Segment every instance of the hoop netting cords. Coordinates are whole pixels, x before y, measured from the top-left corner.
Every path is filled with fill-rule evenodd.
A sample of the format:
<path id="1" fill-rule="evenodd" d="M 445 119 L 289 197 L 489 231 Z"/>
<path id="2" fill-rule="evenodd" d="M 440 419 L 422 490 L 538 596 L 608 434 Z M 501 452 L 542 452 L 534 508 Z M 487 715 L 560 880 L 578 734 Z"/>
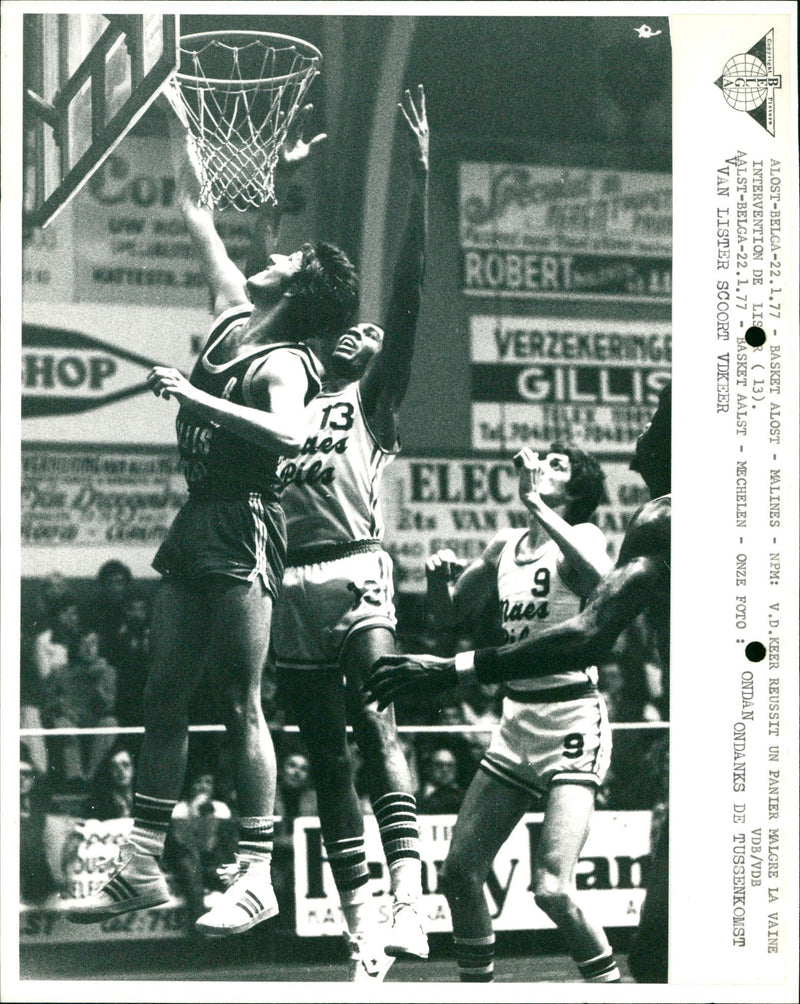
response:
<path id="1" fill-rule="evenodd" d="M 316 61 L 292 47 L 277 49 L 257 39 L 239 47 L 213 39 L 197 51 L 182 50 L 191 61 L 193 74 L 179 77 L 179 90 L 189 123 L 190 132 L 201 166 L 201 204 L 211 209 L 231 207 L 241 212 L 275 201 L 274 176 L 280 149 L 289 127 L 316 73 Z M 228 76 L 224 83 L 207 67 L 212 53 L 218 56 L 221 52 L 226 55 Z"/>

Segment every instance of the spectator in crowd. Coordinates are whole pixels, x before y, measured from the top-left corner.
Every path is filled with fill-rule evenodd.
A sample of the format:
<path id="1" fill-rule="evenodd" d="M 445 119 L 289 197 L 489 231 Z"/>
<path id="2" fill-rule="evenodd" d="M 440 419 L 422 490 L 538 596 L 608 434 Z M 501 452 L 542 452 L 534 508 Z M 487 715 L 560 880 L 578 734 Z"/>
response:
<path id="1" fill-rule="evenodd" d="M 278 787 L 276 795 L 276 817 L 280 817 L 283 830 L 291 830 L 294 819 L 299 816 L 313 816 L 317 814 L 316 794 L 311 784 L 308 759 L 305 753 L 288 751 L 282 759 L 278 774 Z"/>
<path id="2" fill-rule="evenodd" d="M 223 892 L 226 887 L 225 876 L 235 877 L 236 846 L 238 835 L 238 820 L 234 820 L 229 805 L 215 797 L 215 777 L 212 771 L 202 770 L 191 777 L 186 797 L 177 803 L 173 811 L 164 854 L 165 867 L 173 873 L 178 889 L 186 900 L 188 932 L 190 937 L 202 937 L 195 927 L 195 921 L 206 911 L 205 898 L 208 892 Z"/>
<path id="3" fill-rule="evenodd" d="M 294 855 L 293 840 L 294 820 L 301 816 L 317 816 L 316 794 L 311 784 L 308 757 L 298 749 L 290 749 L 285 751 L 281 759 L 278 771 L 275 810 L 276 819 L 272 869 L 273 883 L 280 907 L 280 916 L 285 927 L 294 927 Z"/>
<path id="4" fill-rule="evenodd" d="M 20 757 L 20 851 L 19 856 L 20 898 L 23 903 L 30 904 L 40 903 L 56 890 L 56 885 L 48 863 L 45 847 L 45 824 L 48 802 L 44 779 L 25 755 Z"/>
<path id="5" fill-rule="evenodd" d="M 265 719 L 271 727 L 283 726 L 286 720 L 286 714 L 279 700 L 277 678 L 274 667 L 269 662 L 265 667 L 262 678 L 262 689 L 261 702 Z"/>
<path id="6" fill-rule="evenodd" d="M 71 592 L 70 583 L 60 571 L 54 571 L 43 578 L 32 582 L 32 591 L 28 594 L 23 593 L 21 607 L 21 619 L 23 633 L 32 638 L 48 625 L 57 605 L 63 597 Z"/>
<path id="7" fill-rule="evenodd" d="M 46 725 L 56 728 L 110 728 L 118 726 L 114 711 L 116 696 L 116 672 L 99 653 L 99 639 L 96 631 L 84 631 L 73 644 L 67 664 L 51 672 L 44 684 L 43 709 Z M 63 779 L 68 790 L 84 790 L 87 778 L 93 777 L 103 759 L 114 742 L 114 736 L 101 734 L 89 737 L 87 761 L 84 765 L 79 735 L 65 736 L 61 742 L 63 761 Z"/>
<path id="8" fill-rule="evenodd" d="M 147 599 L 142 591 L 134 587 L 129 593 L 125 601 L 122 621 L 116 634 L 109 644 L 106 658 L 117 669 L 117 685 L 116 714 L 120 725 L 127 727 L 143 725 L 143 693 L 146 680 L 150 647 L 150 613 Z"/>
<path id="9" fill-rule="evenodd" d="M 442 746 L 433 750 L 423 764 L 423 783 L 419 798 L 419 811 L 426 814 L 457 813 L 464 795 L 464 790 L 458 782 L 458 762 L 454 753 L 446 747 Z"/>
<path id="10" fill-rule="evenodd" d="M 94 595 L 87 614 L 87 622 L 98 634 L 100 646 L 100 654 L 115 666 L 115 646 L 125 618 L 126 603 L 132 588 L 133 578 L 130 568 L 120 560 L 112 559 L 103 564 L 97 572 Z"/>
<path id="11" fill-rule="evenodd" d="M 441 707 L 436 718 L 437 725 L 454 728 L 451 733 L 434 736 L 435 745 L 448 748 L 455 756 L 458 769 L 457 780 L 461 788 L 466 789 L 474 774 L 491 733 L 479 734 L 460 728 L 470 724 L 464 702 L 456 700 L 449 700 Z"/>
<path id="12" fill-rule="evenodd" d="M 130 752 L 125 746 L 114 745 L 109 751 L 92 780 L 90 795 L 83 808 L 83 817 L 102 820 L 132 817 L 133 804 L 133 789 L 134 761 Z"/>
<path id="13" fill-rule="evenodd" d="M 33 657 L 36 673 L 40 681 L 46 680 L 54 670 L 62 668 L 68 664 L 71 647 L 79 636 L 81 627 L 81 616 L 77 600 L 68 592 L 53 601 L 52 609 L 42 629 L 33 638 Z"/>

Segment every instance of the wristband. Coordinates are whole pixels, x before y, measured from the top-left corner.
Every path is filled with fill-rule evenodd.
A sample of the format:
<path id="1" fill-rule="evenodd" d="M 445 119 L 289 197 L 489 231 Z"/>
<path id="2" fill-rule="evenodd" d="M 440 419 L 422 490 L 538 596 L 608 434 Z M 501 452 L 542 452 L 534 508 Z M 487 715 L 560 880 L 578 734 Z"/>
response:
<path id="1" fill-rule="evenodd" d="M 456 654 L 454 662 L 454 666 L 457 678 L 460 682 L 475 682 L 477 679 L 475 672 L 475 650 L 463 651 Z"/>

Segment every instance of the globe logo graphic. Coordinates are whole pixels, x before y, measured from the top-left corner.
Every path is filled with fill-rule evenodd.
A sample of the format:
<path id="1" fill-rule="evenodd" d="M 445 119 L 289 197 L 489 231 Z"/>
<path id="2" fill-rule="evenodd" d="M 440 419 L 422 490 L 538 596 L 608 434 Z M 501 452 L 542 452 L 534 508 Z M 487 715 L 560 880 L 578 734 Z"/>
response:
<path id="1" fill-rule="evenodd" d="M 766 99 L 770 82 L 769 74 L 763 62 L 754 55 L 748 53 L 735 55 L 725 64 L 722 74 L 721 89 L 727 103 L 736 110 L 751 111 L 759 107 Z"/>

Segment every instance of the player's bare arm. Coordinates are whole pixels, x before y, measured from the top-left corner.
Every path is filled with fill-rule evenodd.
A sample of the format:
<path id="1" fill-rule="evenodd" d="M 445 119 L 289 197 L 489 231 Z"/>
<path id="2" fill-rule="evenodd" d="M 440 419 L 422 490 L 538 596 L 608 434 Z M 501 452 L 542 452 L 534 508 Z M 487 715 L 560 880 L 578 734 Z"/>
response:
<path id="1" fill-rule="evenodd" d="M 299 109 L 288 129 L 286 137 L 279 150 L 275 171 L 275 202 L 271 204 L 264 203 L 259 209 L 248 253 L 246 273 L 250 276 L 266 268 L 270 255 L 277 247 L 279 226 L 287 188 L 295 172 L 309 160 L 327 139 L 327 134 L 319 133 L 305 141 L 304 132 L 313 113 L 313 105 L 309 103 Z"/>
<path id="2" fill-rule="evenodd" d="M 230 257 L 224 244 L 215 227 L 212 210 L 200 204 L 202 169 L 180 102 L 180 97 L 168 88 L 157 100 L 167 119 L 176 188 L 176 201 L 200 260 L 200 266 L 211 296 L 213 313 L 216 315 L 231 307 L 249 302 L 245 287 L 245 276 Z"/>
<path id="3" fill-rule="evenodd" d="M 408 130 L 412 176 L 412 188 L 402 247 L 395 269 L 391 296 L 384 326 L 384 345 L 376 361 L 361 381 L 362 400 L 374 432 L 385 449 L 396 446 L 398 431 L 398 411 L 406 393 L 410 377 L 416 327 L 419 313 L 424 275 L 427 228 L 427 202 L 429 159 L 429 132 L 423 86 L 418 85 L 416 101 L 407 89 L 399 107 Z"/>
<path id="4" fill-rule="evenodd" d="M 592 600 L 579 615 L 536 636 L 508 646 L 479 650 L 475 654 L 472 676 L 481 683 L 492 683 L 582 668 L 600 660 L 609 650 L 620 633 L 648 604 L 659 588 L 662 572 L 660 560 L 652 557 L 641 557 L 624 566 L 615 568 L 600 584 Z M 456 687 L 459 679 L 455 660 L 423 655 L 397 655 L 383 657 L 377 661 L 365 690 L 383 708 L 404 693 L 440 693 Z"/>
<path id="5" fill-rule="evenodd" d="M 307 434 L 304 401 L 308 385 L 306 370 L 301 361 L 291 353 L 277 350 L 267 357 L 251 383 L 250 390 L 255 407 L 239 405 L 206 393 L 193 386 L 183 374 L 173 367 L 155 366 L 148 376 L 147 385 L 156 396 L 168 399 L 173 398 L 205 419 L 215 422 L 228 431 L 271 451 L 291 456 L 298 453 Z"/>
<path id="6" fill-rule="evenodd" d="M 596 525 L 589 523 L 571 525 L 545 502 L 539 492 L 541 469 L 537 452 L 525 447 L 513 457 L 519 473 L 519 496 L 522 503 L 558 545 L 562 555 L 561 572 L 580 596 L 587 597 L 613 565 L 607 553 L 605 537 Z"/>
<path id="7" fill-rule="evenodd" d="M 511 531 L 503 531 L 496 535 L 479 558 L 469 564 L 461 561 L 451 549 L 443 549 L 434 553 L 426 562 L 427 606 L 437 628 L 444 631 L 460 628 L 467 629 L 489 602 L 496 597 L 497 565 L 501 553 Z"/>

